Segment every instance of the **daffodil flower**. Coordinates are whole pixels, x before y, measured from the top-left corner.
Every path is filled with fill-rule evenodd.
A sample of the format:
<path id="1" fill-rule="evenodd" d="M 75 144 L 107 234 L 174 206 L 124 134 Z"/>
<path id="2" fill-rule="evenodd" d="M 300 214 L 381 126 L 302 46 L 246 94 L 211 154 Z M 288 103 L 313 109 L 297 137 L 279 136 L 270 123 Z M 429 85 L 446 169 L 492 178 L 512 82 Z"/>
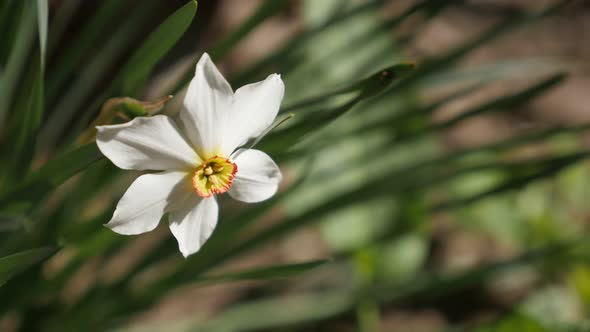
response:
<path id="1" fill-rule="evenodd" d="M 102 153 L 121 169 L 161 171 L 139 176 L 130 186 L 118 203 L 112 219 L 105 225 L 117 233 L 127 235 L 138 234 L 154 230 L 164 214 L 168 213 L 169 227 L 178 242 L 180 251 L 185 257 L 198 251 L 214 230 L 218 219 L 218 204 L 215 196 L 226 192 L 234 199 L 248 203 L 266 200 L 275 194 L 282 177 L 279 168 L 267 154 L 256 149 L 241 148 L 244 144 L 263 135 L 272 124 L 278 112 L 284 93 L 284 85 L 279 75 L 273 73 L 263 81 L 244 86 L 234 91 L 205 52 L 197 64 L 195 75 L 190 84 L 177 122 L 171 118 L 163 115 L 136 118 L 127 123 L 117 125 L 97 126 L 97 144 Z"/>

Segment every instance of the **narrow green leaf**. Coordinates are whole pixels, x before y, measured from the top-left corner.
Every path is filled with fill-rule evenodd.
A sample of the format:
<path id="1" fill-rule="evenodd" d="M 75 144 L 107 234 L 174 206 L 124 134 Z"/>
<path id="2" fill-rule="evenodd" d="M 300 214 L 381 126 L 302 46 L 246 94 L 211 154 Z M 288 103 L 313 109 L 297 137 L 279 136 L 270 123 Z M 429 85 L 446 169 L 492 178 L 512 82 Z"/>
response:
<path id="1" fill-rule="evenodd" d="M 516 93 L 498 98 L 469 111 L 463 113 L 453 118 L 446 121 L 440 125 L 435 126 L 442 129 L 450 127 L 466 119 L 488 112 L 498 110 L 505 110 L 528 102 L 564 81 L 566 75 L 562 73 L 554 75 L 532 86 Z"/>
<path id="2" fill-rule="evenodd" d="M 25 182 L 13 190 L 0 196 L 0 206 L 21 201 L 34 203 L 43 198 L 46 194 L 50 192 L 69 178 L 103 157 L 95 144 L 89 144 L 65 153 L 53 159 L 36 172 L 31 175 Z"/>
<path id="3" fill-rule="evenodd" d="M 338 106 L 326 109 L 315 110 L 307 116 L 297 123 L 281 131 L 274 133 L 265 141 L 263 150 L 273 153 L 283 153 L 293 146 L 306 135 L 315 131 L 329 124 L 348 112 L 356 105 L 360 102 L 376 96 L 389 87 L 406 77 L 407 73 L 414 69 L 415 65 L 407 63 L 401 63 L 385 68 L 370 76 L 349 86 L 328 93 L 321 96 L 313 97 L 297 103 L 287 109 L 291 110 L 308 106 L 317 102 L 323 98 L 343 93 L 356 92 L 356 96 Z M 281 156 L 276 156 L 279 161 Z"/>
<path id="4" fill-rule="evenodd" d="M 22 16 L 19 22 L 18 29 L 15 40 L 6 65 L 0 78 L 0 88 L 0 129 L 4 127 L 4 123 L 9 110 L 12 105 L 18 82 L 26 63 L 27 57 L 32 45 L 34 39 L 35 21 L 35 11 L 33 6 L 34 2 L 26 1 L 22 12 Z"/>
<path id="5" fill-rule="evenodd" d="M 77 76 L 68 89 L 56 90 L 53 95 L 57 100 L 53 100 L 51 90 L 56 88 L 55 78 L 49 74 L 47 100 L 49 104 L 56 103 L 48 119 L 44 122 L 38 137 L 37 151 L 47 152 L 52 150 L 56 143 L 63 136 L 71 135 L 76 138 L 80 132 L 68 125 L 79 110 L 84 110 L 84 115 L 91 117 L 113 93 L 112 88 L 105 90 L 97 91 L 95 100 L 83 106 L 89 97 L 94 97 L 93 92 L 100 80 L 105 78 L 106 73 L 114 69 L 117 59 L 128 50 L 129 46 L 138 36 L 144 23 L 148 20 L 150 11 L 156 7 L 156 0 L 145 0 L 137 9 L 128 14 L 116 30 L 113 35 L 104 42 L 99 52 L 91 55 L 88 62 L 84 62 Z M 80 64 L 80 59 L 74 58 L 69 61 Z M 83 50 L 81 54 L 76 53 L 72 55 L 82 56 Z M 123 2 L 115 1 L 115 5 Z M 84 122 L 86 126 L 89 121 Z"/>
<path id="6" fill-rule="evenodd" d="M 420 119 L 431 112 L 436 108 L 425 108 L 420 112 L 409 114 L 405 114 L 401 117 L 394 117 L 392 121 L 383 121 L 370 129 L 394 125 L 398 133 L 394 143 L 400 144 L 416 138 L 420 136 L 443 131 L 468 119 L 484 114 L 495 112 L 506 112 L 528 102 L 560 84 L 566 77 L 564 73 L 559 73 L 548 78 L 534 85 L 508 95 L 499 97 L 490 101 L 485 102 L 470 109 L 439 124 L 431 124 L 427 121 L 420 121 L 419 125 L 410 126 L 407 124 L 416 119 Z"/>
<path id="7" fill-rule="evenodd" d="M 294 324 L 300 324 L 327 319 L 349 312 L 357 302 L 359 293 L 369 295 L 377 299 L 382 303 L 392 304 L 399 303 L 416 298 L 432 299 L 446 294 L 450 294 L 487 281 L 501 274 L 517 268 L 527 266 L 548 259 L 556 259 L 573 250 L 583 242 L 574 240 L 561 243 L 557 243 L 533 250 L 516 257 L 462 271 L 450 273 L 429 273 L 421 274 L 405 282 L 393 284 L 389 283 L 375 285 L 363 292 L 354 287 L 333 289 L 303 293 L 286 297 L 279 296 L 261 300 L 250 301 L 233 307 L 223 312 L 212 320 L 204 322 L 200 321 L 188 322 L 181 325 L 178 331 L 185 331 L 189 325 L 191 330 L 198 331 L 224 331 L 261 330 L 281 328 Z M 263 314 L 275 310 L 278 314 L 269 316 Z M 167 325 L 166 328 L 176 331 L 173 327 Z M 276 311 L 276 307 L 283 310 Z"/>
<path id="8" fill-rule="evenodd" d="M 472 268 L 465 271 L 444 273 L 426 274 L 415 278 L 401 285 L 381 285 L 374 288 L 372 292 L 375 296 L 383 301 L 391 302 L 398 302 L 415 297 L 424 296 L 432 299 L 442 295 L 451 293 L 480 283 L 512 269 L 532 264 L 541 260 L 567 258 L 571 260 L 580 259 L 567 254 L 584 245 L 584 240 L 578 238 L 549 244 L 539 248 L 531 250 L 513 258 Z"/>
<path id="9" fill-rule="evenodd" d="M 461 198 L 438 204 L 432 207 L 432 212 L 437 212 L 448 209 L 460 207 L 476 202 L 485 198 L 505 192 L 515 190 L 535 181 L 543 179 L 554 175 L 563 169 L 587 158 L 590 154 L 590 152 L 583 152 L 561 157 L 551 158 L 545 161 L 530 163 L 524 163 L 519 170 L 517 164 L 513 166 L 514 175 L 502 183 L 490 189 L 469 197 Z M 488 164 L 484 168 L 489 168 L 492 166 Z M 453 178 L 450 175 L 447 179 Z"/>
<path id="10" fill-rule="evenodd" d="M 128 95 L 132 95 L 136 94 L 138 89 L 143 85 L 153 68 L 160 60 L 176 43 L 190 25 L 197 10 L 197 1 L 191 0 L 166 19 L 157 29 L 150 34 L 142 45 L 127 62 L 120 73 L 121 81 L 120 83 L 123 94 Z"/>
<path id="11" fill-rule="evenodd" d="M 278 331 L 290 325 L 309 323 L 336 316 L 349 310 L 355 301 L 353 289 L 345 289 L 347 290 L 311 292 L 300 294 L 291 294 L 287 296 L 280 296 L 246 302 L 235 306 L 224 311 L 209 321 L 205 322 L 196 322 L 189 325 L 192 331 L 225 332 L 230 331 Z M 263 314 L 270 312 L 274 313 L 271 315 Z"/>
<path id="12" fill-rule="evenodd" d="M 183 34 L 191 23 L 197 9 L 197 4 L 196 0 L 192 0 L 172 14 L 149 35 L 146 40 L 125 64 L 114 79 L 112 84 L 89 103 L 88 109 L 97 110 L 109 97 L 125 95 L 129 96 L 137 94 L 137 90 L 142 87 L 153 68 L 172 47 Z M 60 103 L 57 108 L 58 113 L 54 114 L 50 121 L 44 128 L 42 139 L 43 145 L 42 150 L 48 149 L 57 140 L 59 135 L 63 134 L 62 129 L 73 116 L 92 86 L 88 84 L 87 79 L 83 79 L 74 88 L 81 91 L 75 91 L 69 94 L 68 99 Z M 92 112 L 87 112 L 79 119 L 78 124 L 71 131 L 74 135 L 69 135 L 67 139 L 74 139 L 78 134 L 91 120 Z M 88 74 L 92 80 L 97 80 L 102 73 L 89 65 Z M 122 42 L 127 42 L 123 39 L 118 40 L 114 37 L 111 41 L 114 51 L 120 51 Z M 129 20 L 124 21 L 129 29 L 135 30 L 138 24 Z M 133 13 L 137 21 L 145 18 L 145 13 L 137 11 Z M 103 57 L 98 57 L 99 66 L 105 66 L 111 64 Z M 141 10 L 149 12 L 150 7 L 142 6 Z M 152 1 L 150 5 L 156 4 Z"/>
<path id="13" fill-rule="evenodd" d="M 303 31 L 294 37 L 284 46 L 236 75 L 232 81 L 239 86 L 244 84 L 253 79 L 262 72 L 267 72 L 267 68 L 279 63 L 284 63 L 289 56 L 294 53 L 296 49 L 304 44 L 327 29 L 335 25 L 345 22 L 349 19 L 362 14 L 386 3 L 389 0 L 375 0 L 362 3 L 336 15 L 321 24 L 306 31 Z"/>
<path id="14" fill-rule="evenodd" d="M 9 174 L 17 178 L 21 178 L 29 172 L 29 167 L 32 160 L 35 148 L 36 135 L 41 123 L 44 107 L 44 85 L 43 68 L 39 68 L 40 62 L 35 63 L 36 73 L 32 88 L 26 108 L 21 113 L 20 120 L 13 134 L 15 138 L 15 142 L 12 146 L 13 169 Z"/>
<path id="15" fill-rule="evenodd" d="M 487 43 L 515 29 L 537 21 L 554 13 L 571 1 L 567 0 L 563 0 L 546 7 L 541 10 L 535 12 L 508 18 L 494 26 L 475 38 L 441 56 L 430 59 L 424 63 L 415 72 L 402 82 L 400 82 L 400 86 L 408 86 L 413 84 L 425 77 L 433 73 L 451 66 L 456 63 L 465 56 L 474 50 Z"/>
<path id="16" fill-rule="evenodd" d="M 330 260 L 315 260 L 303 263 L 277 265 L 265 267 L 260 267 L 237 272 L 233 272 L 216 275 L 207 275 L 197 278 L 196 281 L 200 283 L 207 283 L 207 284 L 231 281 L 252 280 L 284 278 L 291 277 L 301 273 L 303 273 L 330 262 Z"/>
<path id="17" fill-rule="evenodd" d="M 0 286 L 4 285 L 11 278 L 43 260 L 53 253 L 56 249 L 45 247 L 44 248 L 40 248 L 28 250 L 0 258 Z"/>
<path id="18" fill-rule="evenodd" d="M 38 30 L 39 36 L 40 50 L 41 68 L 44 68 L 45 64 L 45 58 L 47 41 L 48 19 L 48 0 L 37 0 L 37 12 Z"/>
<path id="19" fill-rule="evenodd" d="M 282 107 L 280 113 L 291 112 L 297 109 L 303 108 L 324 101 L 329 98 L 336 96 L 361 90 L 363 90 L 365 97 L 378 94 L 394 80 L 398 80 L 404 76 L 416 67 L 416 65 L 412 63 L 401 63 L 385 68 L 367 78 L 340 88 L 301 100 L 293 103 L 293 104 Z"/>
<path id="20" fill-rule="evenodd" d="M 7 62 L 8 58 L 16 39 L 21 15 L 25 2 L 14 0 L 5 0 L 0 3 L 0 39 L 2 42 L 0 45 L 0 73 Z"/>
<path id="21" fill-rule="evenodd" d="M 53 55 L 60 42 L 63 35 L 66 30 L 68 25 L 75 16 L 74 14 L 79 7 L 82 3 L 77 0 L 65 0 L 60 2 L 60 4 L 57 9 L 52 18 L 50 27 L 51 33 L 48 37 L 47 48 L 47 56 Z"/>
<path id="22" fill-rule="evenodd" d="M 21 109 L 16 107 L 19 112 L 16 116 L 16 124 L 11 135 L 15 140 L 11 148 L 12 163 L 13 167 L 8 170 L 8 175 L 15 178 L 22 178 L 29 171 L 29 167 L 33 157 L 37 132 L 40 126 L 44 110 L 44 94 L 45 67 L 48 15 L 48 7 L 47 0 L 37 0 L 36 4 L 39 41 L 39 60 L 34 62 L 32 90 L 28 96 L 26 106 Z"/>
<path id="23" fill-rule="evenodd" d="M 125 5 L 125 2 L 118 0 L 106 0 L 101 2 L 99 7 L 88 20 L 88 21 L 76 35 L 74 40 L 68 43 L 68 47 L 64 49 L 60 50 L 60 56 L 56 59 L 56 63 L 49 69 L 48 78 L 51 83 L 48 87 L 47 96 L 49 102 L 53 103 L 57 97 L 61 94 L 65 83 L 72 75 L 77 67 L 81 64 L 83 59 L 91 56 L 85 54 L 88 50 L 92 48 L 93 43 L 101 42 L 100 39 L 108 29 L 111 24 L 113 19 L 117 19 L 116 13 L 121 11 L 121 7 Z M 60 9 L 65 6 L 66 13 L 71 15 L 71 11 L 75 10 L 75 6 L 80 6 L 79 0 L 61 3 Z M 50 50 L 58 47 L 58 43 L 52 39 L 55 31 L 53 29 L 50 38 Z M 135 15 L 126 14 L 125 22 L 131 21 L 135 21 L 138 19 L 132 19 Z M 124 29 L 119 28 L 115 33 L 116 37 L 122 35 Z M 105 52 L 101 51 L 98 56 L 105 57 Z M 89 61 L 88 65 L 93 66 L 97 64 Z M 68 17 L 59 17 L 65 20 L 71 19 Z M 105 44 L 101 48 L 108 48 Z M 71 2 L 77 3 L 74 6 Z"/>
<path id="24" fill-rule="evenodd" d="M 268 18 L 272 16 L 282 9 L 288 4 L 288 0 L 266 0 L 261 3 L 255 12 L 243 23 L 234 31 L 230 35 L 223 39 L 211 49 L 210 56 L 215 60 L 221 59 L 240 41 L 263 22 Z"/>
<path id="25" fill-rule="evenodd" d="M 284 0 L 266 0 L 261 3 L 255 12 L 235 30 L 230 33 L 229 35 L 213 46 L 209 53 L 214 62 L 221 59 L 237 44 L 242 40 L 257 27 L 275 14 L 284 7 L 289 2 Z M 180 90 L 189 83 L 193 76 L 193 70 L 194 66 L 191 66 L 178 82 L 171 93 L 175 93 Z"/>

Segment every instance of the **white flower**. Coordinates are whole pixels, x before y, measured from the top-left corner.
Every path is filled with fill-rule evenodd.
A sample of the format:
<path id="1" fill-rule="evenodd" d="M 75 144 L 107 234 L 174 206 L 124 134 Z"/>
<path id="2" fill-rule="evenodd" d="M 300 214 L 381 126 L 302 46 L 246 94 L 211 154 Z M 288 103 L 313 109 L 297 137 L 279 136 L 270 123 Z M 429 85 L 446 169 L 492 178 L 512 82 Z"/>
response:
<path id="1" fill-rule="evenodd" d="M 170 230 L 178 241 L 180 250 L 185 257 L 198 251 L 214 230 L 218 217 L 218 206 L 215 195 L 227 192 L 234 199 L 245 202 L 258 202 L 269 198 L 276 193 L 281 177 L 280 169 L 267 154 L 259 150 L 239 148 L 246 142 L 263 134 L 272 124 L 278 112 L 284 92 L 284 85 L 279 75 L 273 74 L 261 82 L 245 85 L 234 92 L 208 56 L 204 54 L 197 64 L 195 76 L 190 83 L 178 123 L 164 115 L 137 118 L 127 123 L 116 125 L 98 126 L 97 144 L 102 153 L 120 168 L 134 170 L 150 170 L 161 171 L 140 176 L 133 182 L 118 203 L 112 219 L 105 225 L 118 233 L 127 235 L 144 233 L 155 229 L 164 213 L 168 213 Z"/>

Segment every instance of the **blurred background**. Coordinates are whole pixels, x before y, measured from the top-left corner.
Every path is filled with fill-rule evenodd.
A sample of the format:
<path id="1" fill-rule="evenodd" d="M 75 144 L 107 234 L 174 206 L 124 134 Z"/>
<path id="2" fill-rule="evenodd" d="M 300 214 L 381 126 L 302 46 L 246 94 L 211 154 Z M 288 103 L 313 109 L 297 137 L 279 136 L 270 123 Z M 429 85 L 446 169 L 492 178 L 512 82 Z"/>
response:
<path id="1" fill-rule="evenodd" d="M 589 1 L 525 0 L 213 0 L 124 0 L 0 0 L 0 263 L 0 331 L 404 331 L 590 331 L 590 248 L 586 238 L 590 227 L 590 164 L 587 160 L 590 139 L 590 5 Z M 219 227 L 201 251 L 185 260 L 180 254 L 164 219 L 154 232 L 125 238 L 104 228 L 119 198 L 139 172 L 122 172 L 101 156 L 94 143 L 94 125 L 122 122 L 160 112 L 174 117 L 180 109 L 188 81 L 202 52 L 208 52 L 234 88 L 280 72 L 287 87 L 278 121 L 284 121 L 256 145 L 277 160 L 285 176 L 279 194 L 266 202 L 248 206 L 222 197 Z"/>

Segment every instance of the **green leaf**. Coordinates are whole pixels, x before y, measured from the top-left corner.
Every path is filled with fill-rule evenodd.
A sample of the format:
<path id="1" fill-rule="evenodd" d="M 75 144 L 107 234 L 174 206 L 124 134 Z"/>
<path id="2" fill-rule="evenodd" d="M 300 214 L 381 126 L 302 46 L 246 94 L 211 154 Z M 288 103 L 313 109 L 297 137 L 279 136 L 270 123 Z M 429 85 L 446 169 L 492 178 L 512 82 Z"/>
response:
<path id="1" fill-rule="evenodd" d="M 172 14 L 149 35 L 146 40 L 125 64 L 111 84 L 103 93 L 99 93 L 89 104 L 88 109 L 97 110 L 107 98 L 117 95 L 135 95 L 145 82 L 153 68 L 172 47 L 183 34 L 191 23 L 197 9 L 197 2 L 192 0 Z M 109 56 L 101 56 L 94 60 L 99 63 L 89 65 L 79 82 L 74 85 L 75 90 L 68 94 L 66 99 L 58 104 L 57 111 L 50 119 L 42 133 L 42 150 L 46 150 L 57 141 L 59 135 L 63 134 L 63 129 L 81 105 L 89 91 L 101 76 L 103 70 L 97 70 L 97 67 L 104 67 L 112 63 L 111 54 L 117 54 L 127 42 L 126 37 L 135 33 L 139 25 L 137 21 L 145 19 L 146 15 L 150 9 L 148 5 L 143 5 L 140 11 L 134 11 L 132 18 L 125 20 L 124 31 L 117 32 L 117 37 L 110 40 Z M 85 126 L 91 121 L 92 112 L 87 112 L 76 122 Z M 70 130 L 69 139 L 74 139 L 83 128 L 79 125 Z M 151 0 L 150 6 L 154 6 L 155 2 Z M 121 33 L 126 38 L 121 38 Z"/>
<path id="2" fill-rule="evenodd" d="M 13 190 L 0 196 L 0 206 L 21 201 L 28 202 L 33 204 L 40 200 L 47 194 L 53 190 L 72 176 L 99 160 L 103 157 L 95 144 L 89 144 L 68 152 L 55 158 L 50 161 L 40 169 L 34 173 L 23 183 Z"/>
<path id="3" fill-rule="evenodd" d="M 350 309 L 355 300 L 350 291 L 343 290 L 341 291 L 309 292 L 301 294 L 294 294 L 287 296 L 279 296 L 246 302 L 232 307 L 222 312 L 211 320 L 204 323 L 200 322 L 194 322 L 186 325 L 190 326 L 192 331 L 226 332 L 231 331 L 281 331 L 287 326 L 318 321 L 331 318 L 343 313 Z M 292 331 L 304 331 L 309 329 L 292 329 Z M 186 329 L 170 330 L 173 331 L 186 331 Z M 270 311 L 273 315 L 267 315 Z M 167 326 L 163 329 L 167 329 L 171 326 Z"/>
<path id="4" fill-rule="evenodd" d="M 439 125 L 434 126 L 439 129 L 442 129 L 450 127 L 466 119 L 486 113 L 495 111 L 504 110 L 519 106 L 530 101 L 546 92 L 550 89 L 555 87 L 564 81 L 566 75 L 562 73 L 552 76 L 530 87 L 516 93 L 501 97 L 470 110 L 450 119 Z"/>
<path id="5" fill-rule="evenodd" d="M 363 97 L 373 96 L 379 93 L 395 80 L 399 80 L 416 67 L 416 65 L 412 63 L 401 63 L 385 68 L 367 78 L 340 88 L 301 100 L 289 105 L 282 107 L 280 113 L 291 112 L 297 109 L 304 108 L 317 103 L 326 101 L 329 98 L 361 90 L 363 91 Z"/>
<path id="6" fill-rule="evenodd" d="M 231 81 L 238 85 L 242 85 L 254 78 L 262 72 L 267 72 L 269 67 L 286 61 L 296 50 L 307 42 L 323 32 L 327 29 L 333 26 L 344 22 L 356 16 L 372 10 L 379 6 L 384 4 L 388 0 L 376 0 L 362 3 L 335 15 L 321 24 L 306 31 L 303 31 L 294 37 L 285 45 L 279 49 L 236 75 Z"/>
<path id="7" fill-rule="evenodd" d="M 21 15 L 15 40 L 9 55 L 8 61 L 0 78 L 0 86 L 3 86 L 0 90 L 0 129 L 4 128 L 4 122 L 7 115 L 8 111 L 12 105 L 19 79 L 25 66 L 28 54 L 32 45 L 34 39 L 35 19 L 35 12 L 32 1 L 26 1 Z"/>
<path id="8" fill-rule="evenodd" d="M 10 147 L 12 148 L 11 155 L 13 159 L 13 169 L 10 175 L 20 179 L 28 173 L 35 149 L 36 135 L 41 124 L 44 107 L 44 85 L 43 68 L 39 67 L 40 63 L 36 61 L 36 75 L 34 76 L 32 88 L 26 107 L 21 113 L 20 120 L 15 129 L 12 136 L 15 137 L 15 143 Z"/>
<path id="9" fill-rule="evenodd" d="M 142 45 L 127 62 L 120 73 L 121 81 L 120 83 L 123 94 L 128 95 L 132 95 L 136 94 L 138 89 L 143 85 L 153 68 L 160 60 L 176 43 L 190 25 L 197 10 L 197 0 L 191 0 L 166 19 L 157 29 L 150 34 Z"/>
<path id="10" fill-rule="evenodd" d="M 44 247 L 45 248 L 40 248 L 28 250 L 0 258 L 0 287 L 10 279 L 30 267 L 38 263 L 52 254 L 55 250 L 54 248 Z"/>
<path id="11" fill-rule="evenodd" d="M 88 20 L 88 21 L 69 44 L 67 48 L 60 50 L 60 57 L 56 59 L 56 63 L 49 70 L 49 78 L 51 83 L 48 87 L 47 96 L 49 101 L 53 103 L 59 94 L 63 94 L 62 90 L 66 82 L 72 75 L 77 67 L 85 57 L 93 56 L 92 54 L 86 55 L 85 53 L 92 47 L 93 43 L 100 43 L 100 38 L 112 23 L 114 13 L 121 11 L 121 7 L 124 6 L 124 2 L 117 0 L 106 0 L 101 2 L 99 7 Z M 50 37 L 50 49 L 58 46 L 57 41 L 52 41 L 54 27 L 52 24 L 52 34 Z M 63 3 L 60 7 L 67 7 L 64 10 L 75 10 L 67 8 L 78 5 L 67 4 Z M 136 21 L 132 16 L 126 15 L 125 22 Z M 122 29 L 118 29 L 115 33 L 116 37 L 123 35 Z M 87 63 L 89 65 L 96 66 L 96 60 Z M 98 56 L 105 57 L 104 49 Z M 108 49 L 107 45 L 102 44 L 102 48 Z M 77 0 L 73 3 L 80 3 Z"/>
<path id="12" fill-rule="evenodd" d="M 274 15 L 288 4 L 288 1 L 284 0 L 266 0 L 261 3 L 255 12 L 251 15 L 248 18 L 245 22 L 241 24 L 239 28 L 232 32 L 230 35 L 223 39 L 211 49 L 210 56 L 215 60 L 222 59 L 233 47 L 253 30 L 268 18 Z"/>
<path id="13" fill-rule="evenodd" d="M 399 85 L 407 86 L 414 84 L 423 78 L 433 73 L 450 67 L 456 63 L 465 56 L 474 50 L 515 29 L 527 24 L 535 22 L 552 14 L 567 4 L 570 0 L 563 0 L 549 6 L 545 7 L 541 10 L 536 12 L 510 17 L 497 24 L 483 33 L 471 40 L 441 56 L 430 59 L 422 65 L 410 76 Z"/>
<path id="14" fill-rule="evenodd" d="M 288 4 L 288 1 L 282 0 L 266 0 L 261 3 L 255 12 L 235 30 L 212 47 L 209 53 L 214 62 L 215 61 L 222 59 L 231 49 L 248 35 L 252 31 L 261 24 L 271 17 Z M 189 83 L 193 76 L 193 70 L 194 66 L 189 66 L 187 71 L 178 82 L 174 88 L 170 93 L 175 93 L 180 90 Z"/>
<path id="15" fill-rule="evenodd" d="M 526 162 L 513 165 L 507 164 L 504 165 L 498 164 L 496 166 L 512 168 L 513 172 L 512 176 L 500 184 L 492 188 L 468 197 L 460 198 L 438 204 L 432 207 L 432 212 L 437 212 L 442 210 L 464 206 L 494 195 L 520 188 L 528 184 L 554 175 L 566 167 L 570 166 L 587 158 L 590 156 L 590 152 L 584 152 L 532 162 Z M 495 167 L 494 165 L 487 164 L 479 167 L 479 170 Z M 445 180 L 452 178 L 450 174 Z M 475 166 L 472 170 L 478 170 Z"/>
<path id="16" fill-rule="evenodd" d="M 75 79 L 68 89 L 63 89 L 55 82 L 56 78 L 49 74 L 47 104 L 55 104 L 50 116 L 44 123 L 38 136 L 37 151 L 48 152 L 54 148 L 57 141 L 65 135 L 76 137 L 79 133 L 76 128 L 69 125 L 78 111 L 84 110 L 82 117 L 85 125 L 89 124 L 89 119 L 100 107 L 113 93 L 113 84 L 110 88 L 97 91 L 95 99 L 92 93 L 109 71 L 114 69 L 118 58 L 128 50 L 129 45 L 133 43 L 141 32 L 142 27 L 149 18 L 149 14 L 156 6 L 156 0 L 144 0 L 141 6 L 129 13 L 108 39 L 101 44 L 100 52 L 88 55 L 89 61 L 84 61 Z M 70 63 L 76 63 L 80 64 L 84 49 L 78 53 L 74 52 L 72 58 L 65 65 L 70 71 Z M 105 9 L 107 25 L 112 19 L 112 13 Z M 121 0 L 112 2 L 105 2 L 102 6 L 122 4 Z M 82 44 L 75 47 L 89 47 L 84 39 Z M 93 101 L 87 104 L 87 100 L 93 96 Z M 101 16 L 101 24 L 105 18 Z M 99 34 L 106 28 L 103 27 Z M 69 73 L 64 79 L 69 78 Z M 59 77 L 59 71 L 55 77 Z M 52 88 L 56 90 L 52 94 Z"/>
<path id="17" fill-rule="evenodd" d="M 233 272 L 216 275 L 207 275 L 197 278 L 196 281 L 200 283 L 208 283 L 206 284 L 232 281 L 270 279 L 291 277 L 301 273 L 303 273 L 330 262 L 330 260 L 315 260 L 303 263 L 279 265 L 264 267 L 260 267 L 237 272 Z"/>
<path id="18" fill-rule="evenodd" d="M 34 60 L 25 78 L 18 88 L 25 93 L 19 94 L 21 99 L 13 108 L 13 118 L 11 118 L 10 135 L 13 139 L 13 143 L 8 146 L 7 151 L 11 156 L 12 162 L 6 166 L 4 184 L 9 186 L 14 179 L 20 179 L 24 177 L 29 170 L 29 167 L 33 157 L 34 150 L 37 131 L 40 125 L 44 108 L 44 73 L 45 53 L 47 34 L 47 21 L 48 9 L 46 0 L 38 0 L 36 6 L 39 40 L 39 58 Z"/>
<path id="19" fill-rule="evenodd" d="M 298 102 L 288 108 L 290 110 L 305 107 L 330 97 L 345 93 L 357 92 L 355 96 L 335 107 L 315 110 L 303 118 L 297 123 L 283 130 L 270 135 L 264 142 L 262 149 L 272 154 L 276 153 L 276 159 L 281 160 L 280 153 L 284 153 L 291 148 L 305 136 L 318 130 L 326 126 L 339 118 L 348 112 L 360 102 L 374 97 L 403 79 L 410 72 L 415 68 L 415 65 L 410 63 L 401 63 L 384 68 L 364 79 L 343 88 Z"/>
<path id="20" fill-rule="evenodd" d="M 41 68 L 44 68 L 45 64 L 46 47 L 47 41 L 48 19 L 48 0 L 37 0 L 37 16 L 39 37 L 40 49 Z"/>
<path id="21" fill-rule="evenodd" d="M 79 7 L 82 3 L 77 0 L 65 0 L 60 2 L 60 4 L 52 17 L 51 24 L 51 33 L 48 37 L 47 48 L 47 56 L 53 55 L 59 45 L 64 33 L 67 29 L 67 27 L 71 21 L 75 16 L 74 14 Z M 63 51 L 63 49 L 59 49 L 59 51 Z"/>

